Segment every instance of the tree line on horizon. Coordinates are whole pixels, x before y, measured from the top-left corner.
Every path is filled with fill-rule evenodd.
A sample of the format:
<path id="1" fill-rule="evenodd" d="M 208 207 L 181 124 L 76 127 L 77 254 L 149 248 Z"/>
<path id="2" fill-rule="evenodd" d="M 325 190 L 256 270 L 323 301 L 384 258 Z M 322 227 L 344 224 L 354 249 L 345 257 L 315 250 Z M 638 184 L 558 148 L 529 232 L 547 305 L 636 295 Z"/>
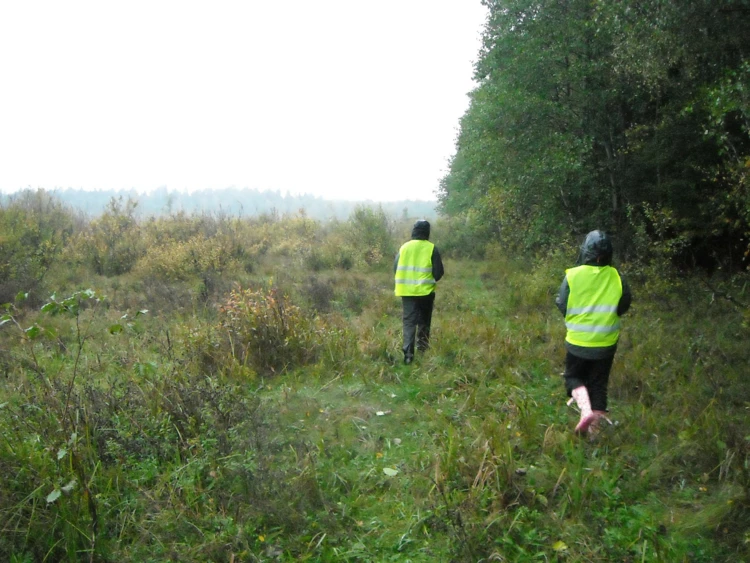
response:
<path id="1" fill-rule="evenodd" d="M 137 205 L 139 215 L 156 217 L 179 213 L 195 214 L 208 213 L 220 213 L 232 216 L 254 217 L 265 214 L 290 215 L 302 213 L 311 218 L 321 220 L 335 219 L 346 220 L 358 207 L 380 208 L 389 215 L 395 217 L 423 217 L 429 219 L 436 217 L 436 201 L 408 200 L 381 202 L 369 200 L 365 201 L 331 200 L 310 194 L 294 195 L 278 191 L 231 187 L 212 190 L 207 189 L 190 192 L 181 192 L 161 187 L 150 192 L 142 193 L 135 190 L 87 190 L 70 188 L 49 190 L 47 193 L 64 204 L 91 217 L 97 217 L 105 213 L 113 199 L 133 200 Z M 0 194 L 0 204 L 5 205 L 35 190 L 27 189 L 11 194 Z"/>
<path id="2" fill-rule="evenodd" d="M 482 0 L 488 11 L 481 50 L 475 65 L 476 89 L 470 93 L 470 106 L 461 119 L 455 154 L 439 189 L 439 211 L 468 225 L 473 235 L 518 249 L 549 248 L 597 227 L 614 233 L 622 257 L 640 260 L 654 254 L 681 268 L 746 270 L 750 261 L 750 191 L 747 178 L 750 162 L 750 4 L 744 0 L 725 0 L 593 2 L 586 0 Z"/>

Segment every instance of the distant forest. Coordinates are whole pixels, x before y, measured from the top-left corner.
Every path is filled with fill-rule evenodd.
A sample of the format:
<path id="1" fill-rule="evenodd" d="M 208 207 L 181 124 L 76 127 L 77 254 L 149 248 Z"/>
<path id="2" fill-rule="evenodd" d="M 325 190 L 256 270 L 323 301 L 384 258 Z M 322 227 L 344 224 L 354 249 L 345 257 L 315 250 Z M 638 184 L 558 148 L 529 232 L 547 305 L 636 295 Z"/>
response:
<path id="1" fill-rule="evenodd" d="M 103 213 L 112 199 L 130 199 L 137 202 L 136 212 L 141 216 L 159 216 L 182 212 L 189 214 L 216 213 L 234 216 L 252 217 L 267 214 L 290 215 L 302 213 L 311 218 L 320 220 L 348 218 L 355 209 L 363 207 L 378 207 L 391 217 L 416 217 L 435 219 L 437 202 L 410 200 L 385 202 L 328 200 L 308 194 L 299 195 L 283 194 L 279 191 L 264 191 L 246 188 L 228 188 L 216 190 L 201 190 L 190 193 L 168 190 L 165 186 L 148 193 L 141 193 L 134 190 L 118 190 L 88 191 L 80 189 L 55 189 L 48 192 L 63 203 L 92 217 L 97 217 Z M 0 204 L 5 206 L 22 191 L 15 194 L 0 194 Z"/>

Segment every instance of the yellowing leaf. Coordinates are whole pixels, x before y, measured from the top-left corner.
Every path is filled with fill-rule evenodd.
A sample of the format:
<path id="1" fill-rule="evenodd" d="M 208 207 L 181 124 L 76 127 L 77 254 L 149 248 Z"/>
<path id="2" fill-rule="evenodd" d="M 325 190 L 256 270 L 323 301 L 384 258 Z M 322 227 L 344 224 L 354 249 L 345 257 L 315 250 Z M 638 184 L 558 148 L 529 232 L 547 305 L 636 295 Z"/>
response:
<path id="1" fill-rule="evenodd" d="M 383 468 L 383 473 L 391 477 L 396 476 L 399 472 L 398 470 L 391 468 L 385 467 L 387 468 Z"/>
<path id="2" fill-rule="evenodd" d="M 559 540 L 553 544 L 553 550 L 559 552 L 565 551 L 569 548 L 568 547 L 563 541 Z"/>

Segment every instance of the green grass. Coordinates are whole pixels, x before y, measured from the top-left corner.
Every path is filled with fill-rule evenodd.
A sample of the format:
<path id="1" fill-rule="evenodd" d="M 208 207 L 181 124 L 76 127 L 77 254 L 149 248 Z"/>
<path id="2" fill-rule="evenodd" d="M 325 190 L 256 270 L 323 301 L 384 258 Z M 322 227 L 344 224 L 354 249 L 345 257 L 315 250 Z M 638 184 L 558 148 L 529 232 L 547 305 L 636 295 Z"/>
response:
<path id="1" fill-rule="evenodd" d="M 129 287 L 146 287 L 127 277 L 116 284 L 117 298 L 80 314 L 91 337 L 80 348 L 73 317 L 48 317 L 28 310 L 16 315 L 23 329 L 36 322 L 53 330 L 56 336 L 25 343 L 20 331 L 2 328 L 5 375 L 0 394 L 0 557 L 10 561 L 603 561 L 738 561 L 749 560 L 747 495 L 750 424 L 747 420 L 748 328 L 742 326 L 742 313 L 687 286 L 675 285 L 655 296 L 634 285 L 635 301 L 625 327 L 610 386 L 611 424 L 592 441 L 574 437 L 575 411 L 567 406 L 562 381 L 564 327 L 553 301 L 564 265 L 554 258 L 533 267 L 497 258 L 480 263 L 446 260 L 447 277 L 438 285 L 431 349 L 410 366 L 400 364 L 400 304 L 392 294 L 388 265 L 366 271 L 321 272 L 318 284 L 282 263 L 241 279 L 245 287 L 274 278 L 304 310 L 324 323 L 315 362 L 272 375 L 238 369 L 230 356 L 215 354 L 221 335 L 215 309 L 200 302 L 173 304 L 166 289 L 151 284 L 150 297 L 163 305 L 115 335 L 106 330 L 125 313 L 147 307 Z"/>

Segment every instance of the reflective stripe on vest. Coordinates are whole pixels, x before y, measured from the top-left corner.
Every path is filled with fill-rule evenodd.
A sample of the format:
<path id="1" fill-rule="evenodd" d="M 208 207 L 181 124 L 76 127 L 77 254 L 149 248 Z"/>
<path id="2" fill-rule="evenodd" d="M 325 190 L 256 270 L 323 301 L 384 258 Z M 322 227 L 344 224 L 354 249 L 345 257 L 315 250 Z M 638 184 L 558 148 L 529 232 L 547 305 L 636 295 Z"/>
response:
<path id="1" fill-rule="evenodd" d="M 620 320 L 617 314 L 617 309 L 622 293 L 622 282 L 616 269 L 610 266 L 601 267 L 584 265 L 565 271 L 570 290 L 565 319 L 567 330 L 566 341 L 577 346 L 590 347 L 603 347 L 615 345 L 618 341 L 620 329 Z"/>
<path id="2" fill-rule="evenodd" d="M 395 295 L 400 296 L 425 296 L 430 294 L 434 291 L 436 284 L 432 272 L 432 256 L 434 245 L 428 241 L 422 240 L 411 240 L 401 246 L 399 253 L 399 259 L 395 275 Z"/>

